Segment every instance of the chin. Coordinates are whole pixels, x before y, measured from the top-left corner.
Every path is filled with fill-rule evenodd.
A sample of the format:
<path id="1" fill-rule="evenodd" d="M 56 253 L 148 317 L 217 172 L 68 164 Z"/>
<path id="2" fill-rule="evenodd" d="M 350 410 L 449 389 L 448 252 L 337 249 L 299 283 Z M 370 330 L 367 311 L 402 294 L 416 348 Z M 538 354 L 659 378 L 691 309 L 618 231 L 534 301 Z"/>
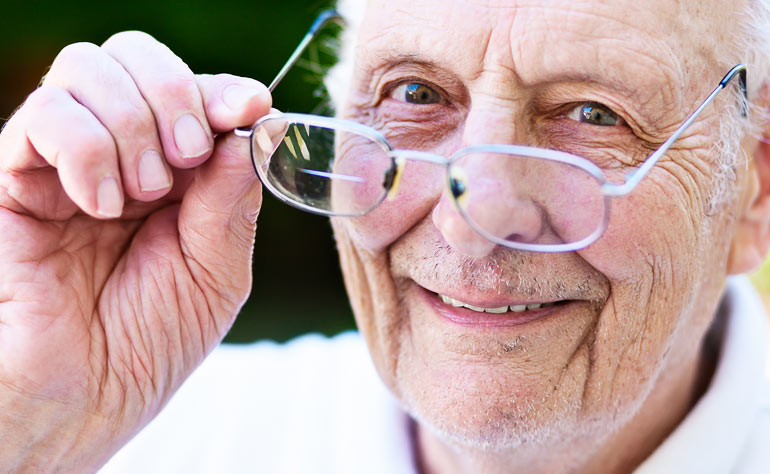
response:
<path id="1" fill-rule="evenodd" d="M 458 447 L 489 451 L 506 451 L 524 444 L 547 445 L 580 435 L 588 427 L 580 421 L 586 379 L 590 371 L 589 351 L 586 345 L 574 339 L 565 344 L 564 338 L 554 338 L 546 348 L 542 339 L 533 335 L 538 329 L 527 325 L 545 325 L 544 321 L 535 320 L 509 326 L 496 324 L 489 327 L 472 327 L 446 320 L 437 312 L 421 308 L 421 302 L 430 309 L 431 301 L 425 302 L 425 295 L 410 297 L 408 289 L 400 299 L 402 308 L 399 313 L 408 317 L 410 324 L 402 325 L 404 329 L 398 349 L 395 377 L 392 384 L 409 414 L 441 439 Z M 543 319 L 570 318 L 587 321 L 591 319 L 593 311 L 583 308 L 582 319 L 580 308 L 564 308 L 565 314 L 554 311 L 543 311 Z M 574 346 L 567 351 L 560 350 L 564 345 Z M 545 365 L 539 361 L 551 358 L 551 362 Z M 600 423 L 606 427 L 606 419 Z"/>
<path id="2" fill-rule="evenodd" d="M 579 397 L 575 399 L 551 398 L 555 392 L 535 376 L 530 379 L 523 377 L 502 377 L 493 369 L 478 367 L 458 367 L 444 374 L 426 373 L 413 374 L 411 368 L 399 372 L 399 384 L 405 409 L 420 425 L 429 429 L 440 439 L 459 448 L 488 451 L 509 451 L 525 444 L 546 446 L 565 439 L 565 434 L 574 439 L 582 425 L 578 423 L 580 408 Z"/>

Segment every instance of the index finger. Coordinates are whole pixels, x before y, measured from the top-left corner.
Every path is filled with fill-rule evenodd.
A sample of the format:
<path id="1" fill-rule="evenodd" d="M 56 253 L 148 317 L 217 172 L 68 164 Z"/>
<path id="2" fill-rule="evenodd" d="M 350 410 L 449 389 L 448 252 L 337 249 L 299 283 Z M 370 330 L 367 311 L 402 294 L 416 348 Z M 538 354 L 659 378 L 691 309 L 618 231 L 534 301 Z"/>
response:
<path id="1" fill-rule="evenodd" d="M 213 134 L 205 113 L 202 99 L 194 75 L 187 65 L 167 47 L 145 33 L 135 31 L 119 33 L 113 36 L 104 43 L 102 48 L 122 65 L 130 75 L 155 116 L 159 134 L 166 158 L 173 166 L 181 168 L 191 168 L 199 165 L 209 157 L 213 149 Z"/>

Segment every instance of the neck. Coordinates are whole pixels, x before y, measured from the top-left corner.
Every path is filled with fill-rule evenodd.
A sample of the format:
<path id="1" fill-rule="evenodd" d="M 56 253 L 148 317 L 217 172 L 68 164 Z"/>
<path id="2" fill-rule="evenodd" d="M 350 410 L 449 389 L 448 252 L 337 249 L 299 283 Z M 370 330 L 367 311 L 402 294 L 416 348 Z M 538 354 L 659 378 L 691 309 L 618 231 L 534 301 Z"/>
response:
<path id="1" fill-rule="evenodd" d="M 637 414 L 626 424 L 610 435 L 600 434 L 595 438 L 572 440 L 566 443 L 543 446 L 520 446 L 510 452 L 488 452 L 448 445 L 423 426 L 415 424 L 416 457 L 421 474 L 489 474 L 522 473 L 529 474 L 552 473 L 591 473 L 600 472 L 610 474 L 630 473 L 654 451 L 681 422 L 706 389 L 716 363 L 716 356 L 712 346 L 705 344 L 699 354 L 676 369 L 664 371 L 666 375 L 660 378 Z"/>

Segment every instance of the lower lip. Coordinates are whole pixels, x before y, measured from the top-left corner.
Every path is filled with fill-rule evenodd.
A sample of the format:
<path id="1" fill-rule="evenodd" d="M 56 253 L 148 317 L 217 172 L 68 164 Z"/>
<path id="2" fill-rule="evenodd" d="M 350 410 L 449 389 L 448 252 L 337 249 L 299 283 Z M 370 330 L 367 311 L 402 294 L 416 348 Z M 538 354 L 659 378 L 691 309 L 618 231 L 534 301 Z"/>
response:
<path id="1" fill-rule="evenodd" d="M 502 314 L 488 313 L 483 313 L 460 307 L 455 307 L 442 302 L 437 294 L 429 291 L 419 285 L 415 285 L 420 295 L 440 316 L 452 323 L 461 326 L 481 328 L 508 327 L 518 326 L 540 320 L 562 310 L 571 303 L 563 303 L 553 306 L 517 312 L 510 311 Z"/>

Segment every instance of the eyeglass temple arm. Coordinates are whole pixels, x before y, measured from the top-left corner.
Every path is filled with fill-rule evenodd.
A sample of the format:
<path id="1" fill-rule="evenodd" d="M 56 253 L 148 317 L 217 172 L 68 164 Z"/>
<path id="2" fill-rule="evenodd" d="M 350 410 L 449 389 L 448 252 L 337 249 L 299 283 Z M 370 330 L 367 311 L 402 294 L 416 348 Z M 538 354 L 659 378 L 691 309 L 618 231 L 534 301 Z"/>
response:
<path id="1" fill-rule="evenodd" d="M 289 71 L 295 64 L 305 50 L 327 23 L 334 21 L 343 24 L 344 18 L 337 12 L 333 10 L 328 10 L 321 13 L 316 19 L 311 27 L 295 50 L 268 87 L 271 93 L 275 88 L 284 78 Z"/>
<path id="2" fill-rule="evenodd" d="M 326 10 L 318 16 L 307 33 L 284 65 L 268 87 L 269 91 L 272 93 L 277 85 L 282 81 L 289 71 L 296 63 L 309 44 L 314 40 L 317 35 L 329 22 L 334 21 L 344 26 L 345 20 L 336 10 Z M 239 127 L 234 130 L 235 135 L 244 138 L 250 138 L 252 133 L 252 127 Z"/>
<path id="3" fill-rule="evenodd" d="M 641 166 L 629 174 L 625 182 L 621 185 L 608 184 L 606 190 L 609 195 L 620 196 L 629 194 L 656 164 L 667 151 L 692 124 L 702 112 L 727 85 L 733 80 L 735 76 L 739 76 L 739 85 L 742 96 L 742 100 L 740 105 L 742 117 L 747 117 L 748 113 L 748 104 L 746 72 L 746 65 L 740 64 L 731 69 L 724 77 L 719 84 L 714 90 L 705 100 L 685 121 L 663 145 L 647 158 Z"/>

